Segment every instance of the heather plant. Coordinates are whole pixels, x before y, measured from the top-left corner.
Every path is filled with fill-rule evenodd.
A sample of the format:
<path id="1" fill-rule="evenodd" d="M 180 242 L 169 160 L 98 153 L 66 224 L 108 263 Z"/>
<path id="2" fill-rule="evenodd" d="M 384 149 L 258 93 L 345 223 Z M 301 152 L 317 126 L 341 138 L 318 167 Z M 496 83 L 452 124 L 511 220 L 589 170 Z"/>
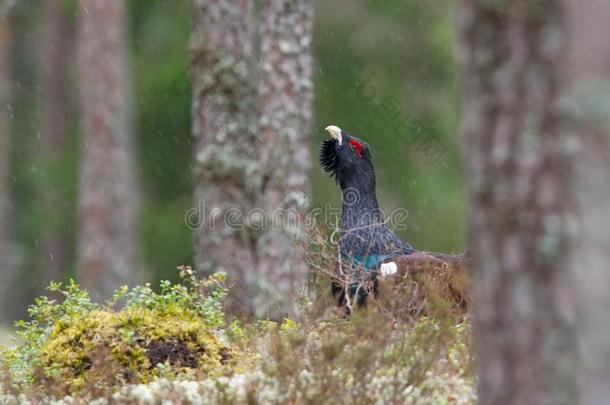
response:
<path id="1" fill-rule="evenodd" d="M 20 403 L 46 403 L 68 404 L 87 403 L 97 398 L 98 404 L 158 404 L 167 403 L 202 404 L 316 404 L 320 403 L 361 404 L 407 403 L 420 404 L 475 404 L 473 380 L 469 364 L 469 346 L 470 328 L 467 322 L 451 326 L 443 325 L 431 318 L 423 318 L 413 324 L 392 325 L 371 313 L 361 313 L 350 319 L 332 319 L 310 324 L 300 324 L 290 320 L 279 323 L 268 321 L 252 323 L 245 326 L 243 343 L 250 351 L 248 367 L 234 368 L 226 373 L 191 376 L 165 374 L 146 383 L 121 385 L 114 390 L 100 394 L 86 388 L 78 395 L 54 401 L 51 395 Z"/>
<path id="2" fill-rule="evenodd" d="M 91 302 L 87 293 L 73 282 L 65 286 L 51 284 L 50 290 L 63 294 L 63 302 L 40 297 L 30 309 L 30 320 L 19 322 L 18 341 L 2 353 L 2 363 L 7 375 L 4 388 L 0 388 L 0 403 L 36 404 L 41 403 L 72 404 L 89 403 L 95 400 L 97 404 L 154 404 L 171 403 L 198 404 L 278 404 L 359 403 L 470 404 L 475 403 L 474 382 L 470 365 L 470 323 L 467 315 L 454 316 L 441 302 L 419 317 L 398 317 L 374 299 L 368 307 L 353 310 L 350 316 L 337 309 L 329 292 L 337 251 L 318 225 L 312 224 L 304 247 L 312 276 L 307 290 L 298 300 L 301 310 L 295 319 L 228 321 L 222 309 L 226 294 L 223 274 L 200 280 L 189 267 L 180 267 L 181 284 L 161 282 L 157 293 L 149 285 L 120 289 L 110 301 L 102 305 Z"/>

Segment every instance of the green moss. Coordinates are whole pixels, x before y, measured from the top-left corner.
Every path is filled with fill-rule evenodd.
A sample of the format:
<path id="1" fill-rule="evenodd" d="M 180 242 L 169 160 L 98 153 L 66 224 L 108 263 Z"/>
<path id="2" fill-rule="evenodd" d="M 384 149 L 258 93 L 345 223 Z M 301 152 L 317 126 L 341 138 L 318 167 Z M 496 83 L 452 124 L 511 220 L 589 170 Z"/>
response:
<path id="1" fill-rule="evenodd" d="M 222 309 L 222 301 L 226 294 L 223 274 L 217 274 L 205 280 L 198 280 L 190 268 L 184 267 L 180 270 L 186 286 L 162 281 L 159 294 L 146 285 L 129 290 L 125 287 L 118 291 L 112 300 L 103 305 L 93 303 L 86 292 L 72 281 L 64 290 L 60 284 L 51 284 L 50 290 L 59 292 L 65 297 L 61 303 L 41 297 L 28 309 L 32 320 L 18 322 L 20 340 L 16 345 L 2 353 L 2 359 L 11 374 L 14 385 L 27 386 L 34 390 L 38 387 L 53 387 L 59 392 L 76 393 L 87 387 L 115 387 L 128 383 L 146 383 L 159 376 L 184 377 L 190 375 L 201 377 L 219 376 L 235 365 L 239 356 L 225 337 L 225 321 Z M 122 299 L 127 303 L 120 309 L 116 309 L 116 302 Z"/>
<path id="2" fill-rule="evenodd" d="M 73 282 L 64 287 L 55 283 L 49 288 L 64 295 L 61 304 L 41 296 L 29 310 L 31 320 L 19 322 L 19 342 L 1 355 L 0 376 L 7 368 L 10 384 L 0 387 L 0 403 L 13 403 L 22 394 L 33 403 L 50 403 L 69 394 L 78 403 L 88 403 L 97 398 L 108 398 L 113 391 L 111 403 L 135 403 L 146 397 L 150 403 L 172 402 L 223 403 L 411 403 L 416 404 L 475 403 L 475 383 L 470 364 L 470 328 L 468 318 L 457 321 L 452 317 L 424 317 L 407 322 L 396 322 L 391 314 L 373 309 L 356 311 L 347 319 L 341 313 L 328 312 L 323 318 L 304 316 L 298 320 L 242 322 L 235 320 L 227 324 L 221 306 L 226 292 L 221 274 L 199 281 L 189 267 L 180 269 L 184 284 L 161 283 L 158 293 L 148 285 L 120 289 L 109 303 L 99 305 L 90 301 L 88 294 Z"/>
<path id="3" fill-rule="evenodd" d="M 236 320 L 225 326 L 221 308 L 224 287 L 218 278 L 194 282 L 196 287 L 162 283 L 160 293 L 154 293 L 148 286 L 121 290 L 115 298 L 124 298 L 127 302 L 122 310 L 113 310 L 111 303 L 101 306 L 92 305 L 86 294 L 71 283 L 64 303 L 56 304 L 42 298 L 31 308 L 32 320 L 23 324 L 21 332 L 23 342 L 6 352 L 4 356 L 16 384 L 19 369 L 29 392 L 21 385 L 12 391 L 0 388 L 0 403 L 12 403 L 22 393 L 33 403 L 62 403 L 65 393 L 72 393 L 75 403 L 87 403 L 99 398 L 109 398 L 107 389 L 114 390 L 111 403 L 124 404 L 146 402 L 247 404 L 252 403 L 393 403 L 426 404 L 475 403 L 475 383 L 470 365 L 470 328 L 468 320 L 455 324 L 453 318 L 423 317 L 409 323 L 396 323 L 386 314 L 373 310 L 355 312 L 349 319 L 338 313 L 321 319 L 304 317 L 297 322 L 287 319 L 282 322 L 262 321 L 242 323 Z M 188 280 L 190 269 L 183 269 Z"/>

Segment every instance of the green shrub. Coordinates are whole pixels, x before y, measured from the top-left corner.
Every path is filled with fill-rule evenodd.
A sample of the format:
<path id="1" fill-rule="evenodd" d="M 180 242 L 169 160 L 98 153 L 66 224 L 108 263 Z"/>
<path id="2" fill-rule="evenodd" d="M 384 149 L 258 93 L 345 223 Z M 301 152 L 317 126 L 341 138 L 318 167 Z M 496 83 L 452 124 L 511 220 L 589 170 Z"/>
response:
<path id="1" fill-rule="evenodd" d="M 40 297 L 29 311 L 32 320 L 19 323 L 19 339 L 15 346 L 2 352 L 1 360 L 8 372 L 8 384 L 0 390 L 0 404 L 83 404 L 96 400 L 96 404 L 169 403 L 210 404 L 256 404 L 289 403 L 293 404 L 346 403 L 474 404 L 475 400 L 474 381 L 470 367 L 470 327 L 467 319 L 458 321 L 453 317 L 422 317 L 412 322 L 398 322 L 374 308 L 356 311 L 349 319 L 328 307 L 323 316 L 314 308 L 313 312 L 304 312 L 299 320 L 287 319 L 280 323 L 265 320 L 246 323 L 226 322 L 222 306 L 226 292 L 223 275 L 219 274 L 205 280 L 198 280 L 189 267 L 181 268 L 184 286 L 162 281 L 158 294 L 147 286 L 119 290 L 111 302 L 99 306 L 91 302 L 88 295 L 73 282 L 64 287 L 54 283 L 50 289 L 65 296 L 61 303 Z M 117 309 L 117 302 L 123 302 L 122 309 Z"/>
<path id="2" fill-rule="evenodd" d="M 18 339 L 15 346 L 2 352 L 2 362 L 8 371 L 11 386 L 20 388 L 29 387 L 29 391 L 40 391 L 75 394 L 86 388 L 100 390 L 130 383 L 146 383 L 157 377 L 216 376 L 236 364 L 237 357 L 226 336 L 224 315 L 222 305 L 226 293 L 223 274 L 216 274 L 205 280 L 198 280 L 190 268 L 182 267 L 181 274 L 185 285 L 161 282 L 159 293 L 152 290 L 148 284 L 130 289 L 125 287 L 116 292 L 112 300 L 102 305 L 91 302 L 88 293 L 72 281 L 65 287 L 55 282 L 48 289 L 64 296 L 61 302 L 41 296 L 28 310 L 31 320 L 18 322 Z M 125 301 L 121 309 L 116 309 L 118 301 Z"/>

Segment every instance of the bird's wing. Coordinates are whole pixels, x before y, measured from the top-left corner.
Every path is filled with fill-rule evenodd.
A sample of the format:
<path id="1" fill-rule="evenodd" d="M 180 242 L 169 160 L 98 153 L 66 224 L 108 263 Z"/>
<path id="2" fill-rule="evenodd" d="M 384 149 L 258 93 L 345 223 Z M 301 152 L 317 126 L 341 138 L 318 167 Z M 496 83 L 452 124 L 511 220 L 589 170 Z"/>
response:
<path id="1" fill-rule="evenodd" d="M 405 290 L 405 286 L 417 285 L 419 290 L 426 290 L 434 293 L 449 302 L 461 311 L 466 311 L 470 304 L 470 297 L 468 291 L 468 281 L 469 259 L 468 255 L 453 255 L 416 251 L 411 254 L 398 256 L 381 263 L 377 271 L 378 295 L 383 300 L 385 295 L 391 296 L 399 291 Z M 408 291 L 413 291 L 410 286 Z"/>

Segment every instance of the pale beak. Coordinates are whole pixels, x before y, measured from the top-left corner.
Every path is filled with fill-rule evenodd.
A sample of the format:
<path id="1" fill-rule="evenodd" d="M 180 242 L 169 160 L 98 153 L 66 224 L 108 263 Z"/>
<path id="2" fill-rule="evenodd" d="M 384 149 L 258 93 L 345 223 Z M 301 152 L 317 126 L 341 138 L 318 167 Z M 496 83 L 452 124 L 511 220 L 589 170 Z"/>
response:
<path id="1" fill-rule="evenodd" d="M 339 127 L 332 125 L 325 127 L 325 130 L 329 132 L 330 136 L 338 141 L 339 145 L 343 144 L 342 143 L 342 131 Z"/>

